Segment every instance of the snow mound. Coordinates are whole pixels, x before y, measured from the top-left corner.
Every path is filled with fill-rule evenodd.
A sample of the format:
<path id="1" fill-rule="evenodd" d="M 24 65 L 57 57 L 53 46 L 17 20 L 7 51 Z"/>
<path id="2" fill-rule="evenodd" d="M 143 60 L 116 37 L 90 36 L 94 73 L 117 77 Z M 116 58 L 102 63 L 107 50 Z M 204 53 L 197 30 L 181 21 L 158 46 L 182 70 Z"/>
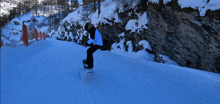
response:
<path id="1" fill-rule="evenodd" d="M 167 56 L 159 54 L 160 58 L 161 56 L 162 58 L 165 62 L 165 64 L 166 64 L 179 65 L 174 61 L 172 60 Z"/>
<path id="2" fill-rule="evenodd" d="M 141 40 L 138 44 L 141 46 L 143 46 L 143 48 L 147 49 L 151 51 L 152 51 L 152 49 L 149 43 L 145 40 Z"/>
<path id="3" fill-rule="evenodd" d="M 136 59 L 152 61 L 154 60 L 154 55 L 147 52 L 148 51 L 142 50 L 141 50 L 137 52 L 133 52 L 133 46 L 132 41 L 127 41 L 126 44 L 128 46 L 127 50 L 129 51 L 126 51 L 124 43 L 125 43 L 125 39 L 123 39 L 118 43 L 113 43 L 111 50 L 111 53 L 115 53 L 115 54 L 131 58 Z M 148 46 L 149 44 L 147 46 L 146 41 L 141 41 L 143 42 L 140 42 L 140 44 L 142 43 L 143 44 L 145 48 L 149 48 L 151 46 Z"/>
<path id="4" fill-rule="evenodd" d="M 146 12 L 141 15 L 140 13 L 138 17 L 140 18 L 137 20 L 135 19 L 129 20 L 125 28 L 127 30 L 131 30 L 131 33 L 134 32 L 138 31 L 136 32 L 138 33 L 144 29 L 148 29 L 147 28 L 146 24 L 150 21 L 149 20 L 147 16 L 147 13 Z"/>

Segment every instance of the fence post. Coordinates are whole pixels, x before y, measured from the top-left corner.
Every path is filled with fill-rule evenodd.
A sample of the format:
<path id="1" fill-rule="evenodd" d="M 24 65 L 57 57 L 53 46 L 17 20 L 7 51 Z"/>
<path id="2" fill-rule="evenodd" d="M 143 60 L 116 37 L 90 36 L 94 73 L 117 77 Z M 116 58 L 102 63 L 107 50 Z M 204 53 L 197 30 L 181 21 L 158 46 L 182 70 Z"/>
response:
<path id="1" fill-rule="evenodd" d="M 35 33 L 35 40 L 38 41 L 38 36 L 36 28 L 34 31 Z"/>
<path id="2" fill-rule="evenodd" d="M 3 43 L 1 41 L 1 47 L 3 47 Z"/>
<path id="3" fill-rule="evenodd" d="M 28 47 L 28 40 L 27 31 L 27 27 L 24 23 L 23 26 L 23 39 L 24 45 L 25 43 Z"/>
<path id="4" fill-rule="evenodd" d="M 43 33 L 43 38 L 45 41 L 45 33 Z"/>
<path id="5" fill-rule="evenodd" d="M 40 39 L 42 39 L 42 32 L 40 32 Z"/>

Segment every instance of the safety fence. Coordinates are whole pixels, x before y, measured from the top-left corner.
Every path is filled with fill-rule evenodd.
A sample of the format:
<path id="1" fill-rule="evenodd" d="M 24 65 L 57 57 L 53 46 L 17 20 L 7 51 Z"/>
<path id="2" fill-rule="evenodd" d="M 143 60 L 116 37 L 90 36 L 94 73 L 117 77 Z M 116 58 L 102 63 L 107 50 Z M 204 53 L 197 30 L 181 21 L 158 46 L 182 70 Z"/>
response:
<path id="1" fill-rule="evenodd" d="M 26 25 L 23 25 L 23 41 L 26 46 L 28 46 L 29 45 L 28 40 L 27 27 Z M 47 39 L 45 37 L 45 33 L 39 32 L 37 32 L 37 29 L 34 29 L 35 40 L 38 41 L 40 38 L 40 40 L 45 39 L 43 40 Z"/>
<path id="2" fill-rule="evenodd" d="M 14 47 L 19 45 L 23 45 L 22 44 L 21 42 L 23 41 L 24 44 L 26 46 L 30 46 L 28 45 L 35 41 L 44 40 L 46 40 L 45 35 L 45 33 L 40 31 L 37 31 L 37 29 L 34 29 L 34 35 L 32 34 L 33 35 L 28 34 L 28 30 L 26 25 L 23 25 L 22 28 L 23 28 L 22 31 L 18 30 L 15 31 L 18 31 L 23 32 L 22 35 L 22 39 L 20 40 L 22 40 L 20 43 L 19 41 L 19 44 L 17 43 L 12 42 L 11 44 L 3 44 L 1 41 L 1 47 L 5 45 L 6 46 L 10 46 Z M 16 35 L 16 33 L 13 34 Z M 11 29 L 14 30 L 16 29 Z M 4 37 L 7 38 L 9 37 Z M 30 39 L 32 40 L 29 40 Z"/>

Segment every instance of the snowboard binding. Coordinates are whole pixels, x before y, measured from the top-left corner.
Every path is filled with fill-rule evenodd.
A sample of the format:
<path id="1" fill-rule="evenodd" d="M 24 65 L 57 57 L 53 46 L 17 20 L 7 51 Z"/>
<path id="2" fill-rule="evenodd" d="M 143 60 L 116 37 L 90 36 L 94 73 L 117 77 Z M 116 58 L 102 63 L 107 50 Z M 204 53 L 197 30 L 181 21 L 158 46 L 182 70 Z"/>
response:
<path id="1" fill-rule="evenodd" d="M 94 67 L 90 67 L 87 63 L 87 60 L 85 59 L 81 62 L 83 62 L 84 69 L 92 69 Z"/>

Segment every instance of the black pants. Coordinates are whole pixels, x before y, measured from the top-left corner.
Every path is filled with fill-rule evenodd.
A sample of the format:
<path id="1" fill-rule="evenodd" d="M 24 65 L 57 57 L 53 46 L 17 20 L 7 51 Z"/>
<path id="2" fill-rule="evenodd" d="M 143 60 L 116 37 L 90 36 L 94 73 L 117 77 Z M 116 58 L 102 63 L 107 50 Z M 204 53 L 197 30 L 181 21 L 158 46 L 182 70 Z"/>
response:
<path id="1" fill-rule="evenodd" d="M 97 45 L 94 45 L 90 47 L 87 51 L 87 63 L 90 68 L 93 68 L 93 53 L 101 47 Z"/>

